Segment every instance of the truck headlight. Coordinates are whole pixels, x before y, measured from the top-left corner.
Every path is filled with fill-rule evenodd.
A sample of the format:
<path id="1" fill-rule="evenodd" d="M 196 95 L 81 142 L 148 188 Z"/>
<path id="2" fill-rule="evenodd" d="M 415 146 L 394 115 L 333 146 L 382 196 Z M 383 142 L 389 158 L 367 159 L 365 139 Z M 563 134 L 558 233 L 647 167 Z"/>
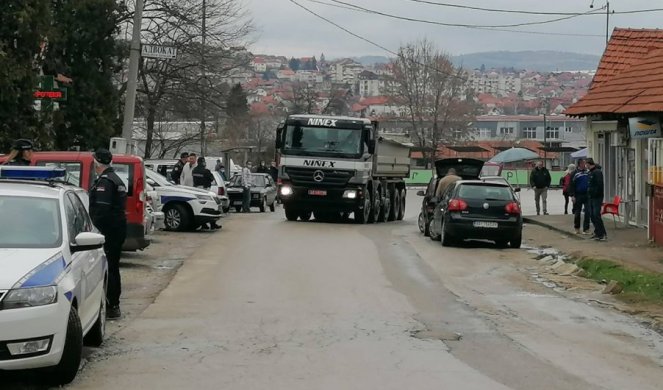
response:
<path id="1" fill-rule="evenodd" d="M 293 190 L 291 186 L 287 185 L 283 185 L 280 190 L 281 195 L 284 196 L 288 196 L 293 194 Z"/>
<path id="2" fill-rule="evenodd" d="M 47 286 L 45 287 L 22 288 L 11 290 L 9 291 L 1 303 L 2 309 L 10 309 L 32 307 L 48 305 L 57 302 L 57 286 Z"/>
<path id="3" fill-rule="evenodd" d="M 352 199 L 356 199 L 357 197 L 357 190 L 345 190 L 343 194 L 343 198 Z"/>

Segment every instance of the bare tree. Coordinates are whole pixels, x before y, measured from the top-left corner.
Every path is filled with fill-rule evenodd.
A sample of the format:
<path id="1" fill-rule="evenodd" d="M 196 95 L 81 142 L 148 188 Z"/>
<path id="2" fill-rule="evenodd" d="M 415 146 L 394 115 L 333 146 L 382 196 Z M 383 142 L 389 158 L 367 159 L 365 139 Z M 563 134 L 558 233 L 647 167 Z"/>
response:
<path id="1" fill-rule="evenodd" d="M 293 114 L 313 114 L 318 112 L 318 105 L 319 93 L 314 86 L 308 83 L 300 82 L 292 83 L 292 91 L 293 95 L 292 106 L 289 111 Z"/>
<path id="2" fill-rule="evenodd" d="M 398 57 L 393 61 L 393 77 L 390 84 L 391 94 L 397 102 L 403 105 L 412 129 L 411 137 L 424 152 L 428 161 L 433 161 L 440 145 L 447 143 L 454 143 L 467 138 L 468 128 L 475 115 L 475 106 L 473 101 L 468 98 L 466 75 L 462 68 L 454 66 L 448 55 L 436 49 L 430 41 L 424 40 L 414 43 L 410 43 L 400 48 Z"/>

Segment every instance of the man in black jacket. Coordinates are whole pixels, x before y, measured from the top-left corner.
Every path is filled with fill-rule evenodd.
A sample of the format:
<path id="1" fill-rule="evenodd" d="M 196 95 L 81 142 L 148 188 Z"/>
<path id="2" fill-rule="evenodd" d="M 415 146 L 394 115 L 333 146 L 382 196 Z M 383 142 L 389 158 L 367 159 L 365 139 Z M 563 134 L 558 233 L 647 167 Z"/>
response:
<path id="1" fill-rule="evenodd" d="M 589 175 L 584 159 L 579 159 L 576 170 L 572 173 L 571 182 L 568 189 L 568 194 L 573 201 L 574 226 L 576 234 L 589 234 L 591 214 L 589 208 L 588 199 Z M 581 226 L 581 215 L 584 208 L 584 218 L 582 221 L 582 231 L 580 230 Z"/>
<path id="2" fill-rule="evenodd" d="M 602 219 L 601 212 L 604 196 L 604 180 L 602 171 L 600 165 L 596 164 L 592 158 L 588 158 L 587 163 L 589 170 L 588 200 L 591 218 L 595 228 L 594 236 L 592 238 L 599 241 L 605 241 L 607 238 L 607 233 Z"/>
<path id="3" fill-rule="evenodd" d="M 180 184 L 180 179 L 182 172 L 182 170 L 184 166 L 188 161 L 189 154 L 186 152 L 182 152 L 184 153 L 181 153 L 180 159 L 174 166 L 171 173 L 171 180 L 176 184 Z"/>
<path id="4" fill-rule="evenodd" d="M 192 170 L 192 174 L 194 183 L 194 187 L 201 188 L 209 190 L 215 180 L 210 170 L 206 168 L 206 163 L 205 158 L 201 156 L 198 158 L 196 167 Z M 221 228 L 222 227 L 215 222 L 211 222 L 206 225 L 209 225 L 209 228 L 213 230 Z"/>
<path id="5" fill-rule="evenodd" d="M 543 211 L 544 215 L 548 215 L 547 208 L 547 197 L 548 189 L 551 184 L 551 176 L 546 167 L 544 167 L 542 161 L 538 161 L 535 168 L 530 175 L 530 184 L 535 192 L 535 199 L 537 215 L 540 215 L 541 208 L 540 205 L 541 198 L 543 202 Z"/>

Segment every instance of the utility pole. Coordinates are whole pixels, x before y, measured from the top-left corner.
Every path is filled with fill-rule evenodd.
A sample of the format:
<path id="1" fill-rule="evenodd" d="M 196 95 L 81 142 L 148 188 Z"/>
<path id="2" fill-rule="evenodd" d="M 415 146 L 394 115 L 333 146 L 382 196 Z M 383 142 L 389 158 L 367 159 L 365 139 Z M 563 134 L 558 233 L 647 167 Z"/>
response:
<path id="1" fill-rule="evenodd" d="M 202 71 L 201 75 L 203 86 L 205 86 L 206 80 L 205 56 L 206 36 L 206 0 L 202 0 L 202 36 L 201 59 L 201 65 Z M 205 93 L 204 89 L 199 91 L 201 98 L 201 121 L 200 128 L 201 150 L 201 156 L 206 156 L 207 147 L 206 142 L 206 124 L 205 117 L 206 113 L 205 100 Z"/>
<path id="2" fill-rule="evenodd" d="M 130 50 L 129 72 L 128 75 L 122 131 L 122 136 L 126 141 L 126 153 L 129 154 L 133 152 L 132 132 L 132 128 L 134 117 L 138 72 L 141 50 L 141 37 L 142 15 L 144 4 L 144 0 L 136 0 L 135 4 L 132 40 Z"/>
<path id="3" fill-rule="evenodd" d="M 548 168 L 547 167 L 547 131 L 548 131 L 546 111 L 543 115 L 544 131 L 544 167 Z"/>
<path id="4" fill-rule="evenodd" d="M 606 1 L 606 47 L 609 41 L 609 25 L 610 5 L 609 1 Z"/>

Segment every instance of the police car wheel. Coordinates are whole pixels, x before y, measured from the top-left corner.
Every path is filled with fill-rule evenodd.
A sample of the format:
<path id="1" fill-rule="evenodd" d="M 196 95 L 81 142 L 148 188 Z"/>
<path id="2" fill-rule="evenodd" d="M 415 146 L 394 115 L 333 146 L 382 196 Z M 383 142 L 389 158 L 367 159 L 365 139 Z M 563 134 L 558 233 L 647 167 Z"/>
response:
<path id="1" fill-rule="evenodd" d="M 72 306 L 70 310 L 62 356 L 60 361 L 57 366 L 53 367 L 50 373 L 48 380 L 52 385 L 62 385 L 70 383 L 75 377 L 79 369 L 82 356 L 83 341 L 82 326 L 76 308 Z"/>
<path id="2" fill-rule="evenodd" d="M 184 206 L 179 204 L 170 205 L 166 208 L 165 213 L 165 223 L 167 230 L 183 231 L 189 228 L 190 222 L 190 218 L 188 210 Z"/>
<path id="3" fill-rule="evenodd" d="M 104 287 L 104 292 L 102 295 L 100 306 L 99 313 L 97 320 L 84 339 L 84 343 L 86 346 L 99 347 L 101 346 L 103 342 L 105 337 L 106 317 L 106 293 Z"/>

